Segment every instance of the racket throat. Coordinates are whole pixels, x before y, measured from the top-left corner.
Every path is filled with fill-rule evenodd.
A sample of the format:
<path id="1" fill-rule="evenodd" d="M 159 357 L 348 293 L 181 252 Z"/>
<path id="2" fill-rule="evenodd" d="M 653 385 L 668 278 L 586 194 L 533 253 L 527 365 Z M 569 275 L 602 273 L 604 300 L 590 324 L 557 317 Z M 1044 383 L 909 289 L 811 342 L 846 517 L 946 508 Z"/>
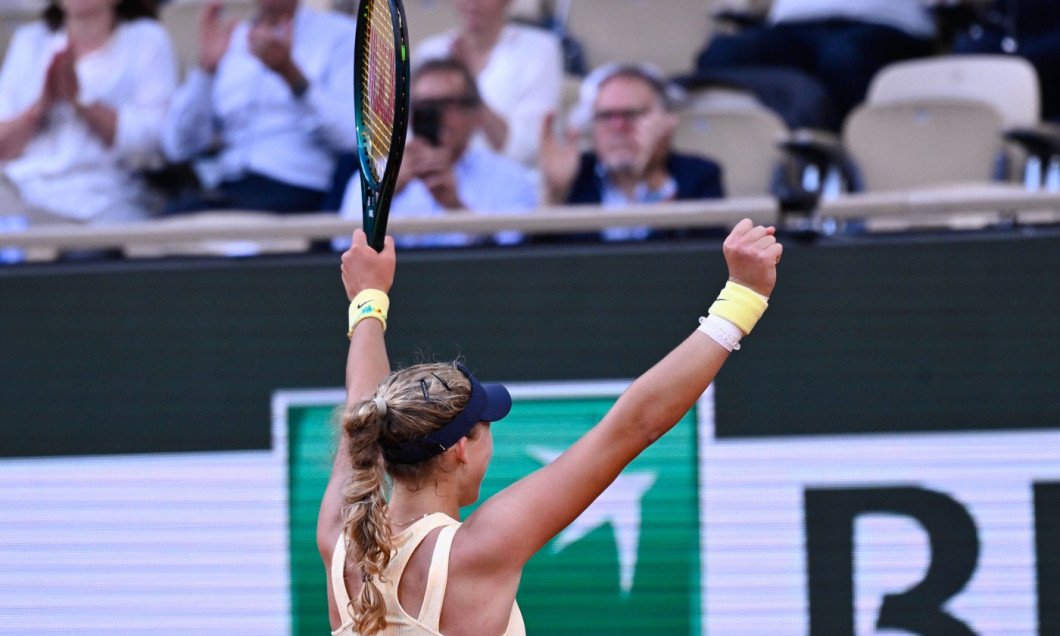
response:
<path id="1" fill-rule="evenodd" d="M 363 217 L 366 223 L 370 222 L 374 223 L 377 217 L 377 213 L 379 204 L 379 193 L 370 191 L 366 187 L 362 195 L 363 212 Z M 370 228 L 364 227 L 366 233 Z"/>

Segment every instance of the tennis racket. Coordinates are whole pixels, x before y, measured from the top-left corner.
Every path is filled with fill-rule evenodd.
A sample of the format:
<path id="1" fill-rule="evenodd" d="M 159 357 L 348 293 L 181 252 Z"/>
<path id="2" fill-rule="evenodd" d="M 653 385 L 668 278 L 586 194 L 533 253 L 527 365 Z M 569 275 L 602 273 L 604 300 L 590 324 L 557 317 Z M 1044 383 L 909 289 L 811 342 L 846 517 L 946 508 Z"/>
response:
<path id="1" fill-rule="evenodd" d="M 363 205 L 363 227 L 370 245 L 379 252 L 383 247 L 390 204 L 405 145 L 409 114 L 409 48 L 405 14 L 401 0 L 359 0 L 355 41 L 355 110 Z"/>

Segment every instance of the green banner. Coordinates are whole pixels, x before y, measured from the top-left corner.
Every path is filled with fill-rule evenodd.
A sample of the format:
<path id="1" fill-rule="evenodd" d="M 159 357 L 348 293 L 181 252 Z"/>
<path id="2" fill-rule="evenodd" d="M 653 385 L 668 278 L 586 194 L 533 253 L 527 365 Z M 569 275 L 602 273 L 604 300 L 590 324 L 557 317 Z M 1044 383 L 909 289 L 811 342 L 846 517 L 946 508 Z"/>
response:
<path id="1" fill-rule="evenodd" d="M 274 418 L 281 418 L 288 431 L 290 571 L 291 590 L 292 634 L 299 636 L 325 636 L 330 633 L 325 569 L 316 546 L 316 526 L 319 507 L 329 476 L 337 442 L 337 426 L 336 407 L 344 401 L 344 393 L 339 390 L 318 393 L 300 394 L 288 400 L 282 395 L 274 399 Z"/>
<path id="2" fill-rule="evenodd" d="M 696 430 L 697 414 L 694 409 L 670 432 L 634 461 L 606 492 L 527 564 L 517 597 L 530 635 L 599 634 L 698 634 L 700 622 L 700 580 Z M 514 402 L 511 415 L 493 427 L 494 456 L 482 488 L 483 500 L 548 463 L 603 417 L 625 385 L 614 383 L 567 383 L 511 386 Z M 324 571 L 315 547 L 316 506 L 324 489 L 334 446 L 332 413 L 340 392 L 332 403 L 290 403 L 286 410 L 290 444 L 292 603 L 294 634 L 322 634 L 328 628 Z"/>

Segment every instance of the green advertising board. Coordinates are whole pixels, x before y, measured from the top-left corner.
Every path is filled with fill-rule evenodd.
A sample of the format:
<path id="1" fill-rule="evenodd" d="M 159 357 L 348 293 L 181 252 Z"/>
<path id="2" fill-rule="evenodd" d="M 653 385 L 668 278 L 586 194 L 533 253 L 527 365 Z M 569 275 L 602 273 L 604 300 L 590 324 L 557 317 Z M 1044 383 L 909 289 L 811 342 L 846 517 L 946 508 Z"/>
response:
<path id="1" fill-rule="evenodd" d="M 595 503 L 537 554 L 526 566 L 517 597 L 531 635 L 596 634 L 700 634 L 700 537 L 697 456 L 697 420 L 709 404 L 703 400 L 676 427 L 633 462 Z M 287 426 L 289 446 L 292 621 L 294 635 L 328 633 L 324 569 L 315 548 L 316 510 L 326 483 L 335 446 L 335 408 L 344 398 L 342 391 L 279 393 L 274 400 L 274 416 Z M 494 456 L 482 488 L 483 500 L 515 481 L 546 465 L 602 418 L 628 383 L 624 382 L 567 382 L 563 383 L 509 385 L 515 402 L 510 416 L 493 428 Z"/>

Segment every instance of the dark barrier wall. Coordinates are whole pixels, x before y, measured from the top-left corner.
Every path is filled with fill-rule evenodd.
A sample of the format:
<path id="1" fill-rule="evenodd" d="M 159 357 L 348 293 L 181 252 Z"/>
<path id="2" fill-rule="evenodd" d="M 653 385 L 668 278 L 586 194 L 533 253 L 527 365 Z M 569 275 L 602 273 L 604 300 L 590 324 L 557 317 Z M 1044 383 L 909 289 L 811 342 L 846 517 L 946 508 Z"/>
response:
<path id="1" fill-rule="evenodd" d="M 336 255 L 270 259 L 11 267 L 0 270 L 0 455 L 8 457 L 262 448 L 269 446 L 269 399 L 274 388 L 341 387 L 346 344 L 346 304 Z M 788 241 L 771 310 L 725 368 L 717 384 L 719 437 L 873 431 L 1043 428 L 1056 426 L 1060 412 L 1060 294 L 1054 293 L 1060 237 L 978 236 L 940 240 L 883 240 L 853 244 L 809 245 Z M 482 377 L 509 381 L 634 377 L 694 329 L 727 276 L 717 242 L 694 243 L 598 246 L 591 249 L 530 247 L 480 251 L 400 254 L 388 336 L 392 361 L 405 365 L 423 357 L 443 359 L 462 354 Z"/>

